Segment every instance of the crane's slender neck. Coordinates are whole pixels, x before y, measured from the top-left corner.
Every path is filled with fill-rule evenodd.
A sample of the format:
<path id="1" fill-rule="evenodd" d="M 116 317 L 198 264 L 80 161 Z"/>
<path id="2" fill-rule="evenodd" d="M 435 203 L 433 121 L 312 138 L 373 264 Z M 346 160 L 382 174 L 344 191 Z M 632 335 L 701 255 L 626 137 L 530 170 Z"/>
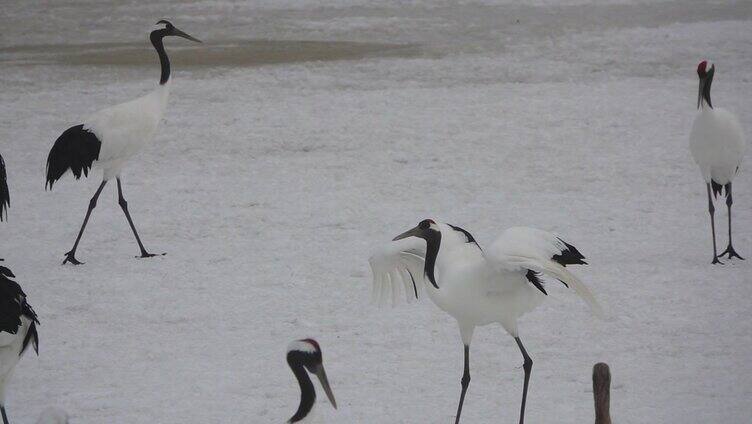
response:
<path id="1" fill-rule="evenodd" d="M 154 30 L 150 35 L 150 39 L 159 57 L 161 66 L 161 72 L 160 85 L 166 84 L 170 78 L 170 63 L 163 44 L 163 38 L 166 34 L 166 29 Z"/>
<path id="2" fill-rule="evenodd" d="M 705 109 L 705 105 L 711 109 L 713 108 L 711 100 L 710 93 L 713 77 L 712 73 L 706 77 L 705 81 L 700 83 L 699 93 L 700 99 L 698 106 L 701 109 Z"/>
<path id="3" fill-rule="evenodd" d="M 307 372 L 302 364 L 293 362 L 288 359 L 288 363 L 300 385 L 301 394 L 300 403 L 296 412 L 287 423 L 295 423 L 301 421 L 309 414 L 313 407 L 316 398 L 314 386 Z"/>
<path id="4" fill-rule="evenodd" d="M 427 245 L 426 255 L 424 269 L 424 273 L 435 288 L 439 288 L 435 278 L 435 266 L 441 243 L 441 232 L 437 231 L 429 231 L 424 237 L 426 241 Z"/>

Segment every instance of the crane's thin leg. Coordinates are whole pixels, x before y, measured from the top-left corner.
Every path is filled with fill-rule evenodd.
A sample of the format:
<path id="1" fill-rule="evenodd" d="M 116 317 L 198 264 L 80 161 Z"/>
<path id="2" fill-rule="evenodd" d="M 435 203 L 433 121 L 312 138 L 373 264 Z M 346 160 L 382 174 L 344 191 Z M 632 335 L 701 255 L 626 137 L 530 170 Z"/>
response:
<path id="1" fill-rule="evenodd" d="M 62 264 L 64 265 L 68 262 L 75 265 L 83 264 L 75 258 L 75 254 L 79 243 L 89 219 L 91 214 L 93 210 L 96 206 L 98 198 L 100 195 L 107 182 L 106 180 L 103 180 L 99 187 L 90 201 L 88 209 L 84 220 L 74 244 L 73 248 L 65 254 L 65 258 Z"/>
<path id="2" fill-rule="evenodd" d="M 7 417 L 6 411 L 4 406 L 0 406 L 0 413 L 2 414 L 3 424 L 9 424 L 9 421 Z"/>
<path id="3" fill-rule="evenodd" d="M 733 203 L 732 194 L 732 185 L 730 181 L 725 187 L 726 191 L 726 202 L 728 210 L 728 229 L 729 237 L 728 235 L 729 242 L 728 246 L 726 250 L 720 254 L 721 258 L 724 255 L 728 254 L 728 258 L 730 259 L 734 257 L 744 260 L 735 250 L 732 245 L 731 213 L 731 207 Z"/>
<path id="4" fill-rule="evenodd" d="M 519 337 L 515 337 L 515 340 L 522 354 L 524 359 L 523 368 L 525 373 L 522 400 L 520 414 L 519 424 L 523 424 L 524 420 L 526 401 L 530 376 L 533 362 L 526 351 Z"/>
<path id="5" fill-rule="evenodd" d="M 119 204 L 122 209 L 133 232 L 139 246 L 141 253 L 141 258 L 144 258 L 156 256 L 155 254 L 148 253 L 144 247 L 141 241 L 131 217 L 128 210 L 127 202 L 123 196 L 122 192 L 121 181 L 119 177 L 117 179 L 117 184 L 119 200 Z"/>
<path id="6" fill-rule="evenodd" d="M 455 424 L 459 424 L 463 405 L 465 397 L 471 378 L 470 379 L 469 360 L 469 345 L 464 345 L 464 371 L 463 376 L 461 380 L 462 389 L 457 411 L 456 416 Z"/>
<path id="7" fill-rule="evenodd" d="M 707 188 L 709 207 L 709 212 L 711 220 L 711 226 L 713 242 L 713 246 L 714 258 L 711 264 L 723 264 L 718 258 L 716 244 L 715 232 L 714 217 L 714 213 L 715 209 L 713 204 L 711 184 L 707 183 Z"/>

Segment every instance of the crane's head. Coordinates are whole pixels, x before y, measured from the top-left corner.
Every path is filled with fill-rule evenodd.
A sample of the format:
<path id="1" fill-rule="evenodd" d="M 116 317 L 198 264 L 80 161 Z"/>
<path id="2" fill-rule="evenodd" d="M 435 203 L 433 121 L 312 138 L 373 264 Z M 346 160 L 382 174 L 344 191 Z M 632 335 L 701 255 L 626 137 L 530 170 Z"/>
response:
<path id="1" fill-rule="evenodd" d="M 424 272 L 433 286 L 437 289 L 440 287 L 436 284 L 435 273 L 435 264 L 440 246 L 442 237 L 440 228 L 434 220 L 430 219 L 424 219 L 415 227 L 395 237 L 392 241 L 396 241 L 410 237 L 417 237 L 426 240 L 426 252 Z"/>
<path id="2" fill-rule="evenodd" d="M 712 82 L 715 68 L 713 64 L 704 60 L 697 65 L 697 73 L 699 78 L 698 101 L 697 107 L 701 108 L 703 104 L 703 100 L 712 110 L 712 104 L 710 96 L 710 89 Z"/>
<path id="3" fill-rule="evenodd" d="M 415 237 L 422 238 L 428 241 L 435 233 L 440 233 L 440 229 L 434 220 L 430 219 L 424 219 L 415 227 L 395 237 L 393 241 L 404 239 L 410 237 Z"/>
<path id="4" fill-rule="evenodd" d="M 320 346 L 316 340 L 309 338 L 308 339 L 296 340 L 290 343 L 287 350 L 287 361 L 290 366 L 302 365 L 308 372 L 317 376 L 329 400 L 334 408 L 337 409 L 336 401 L 328 381 L 327 375 L 323 366 L 322 354 Z"/>
<path id="5" fill-rule="evenodd" d="M 157 22 L 157 28 L 152 32 L 152 36 L 157 36 L 161 38 L 168 36 L 174 36 L 181 37 L 195 42 L 202 43 L 199 39 L 195 38 L 184 32 L 175 27 L 172 23 L 164 19 Z"/>

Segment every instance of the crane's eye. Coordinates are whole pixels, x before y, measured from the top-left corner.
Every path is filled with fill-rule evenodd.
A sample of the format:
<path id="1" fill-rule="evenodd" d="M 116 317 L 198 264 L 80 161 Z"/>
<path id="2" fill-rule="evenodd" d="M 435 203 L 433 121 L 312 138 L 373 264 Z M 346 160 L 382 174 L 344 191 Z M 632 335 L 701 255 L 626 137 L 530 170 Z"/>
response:
<path id="1" fill-rule="evenodd" d="M 428 219 L 421 221 L 418 227 L 423 230 L 424 230 L 428 229 L 433 222 L 433 221 L 432 221 Z"/>

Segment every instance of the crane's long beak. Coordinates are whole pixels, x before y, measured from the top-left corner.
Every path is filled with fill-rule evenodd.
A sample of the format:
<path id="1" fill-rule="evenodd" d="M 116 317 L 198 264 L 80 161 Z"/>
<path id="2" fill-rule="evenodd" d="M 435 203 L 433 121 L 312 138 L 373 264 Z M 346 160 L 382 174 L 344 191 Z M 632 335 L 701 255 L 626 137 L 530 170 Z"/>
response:
<path id="1" fill-rule="evenodd" d="M 193 37 L 186 33 L 176 28 L 174 28 L 174 35 L 177 36 L 190 40 L 195 42 L 202 43 L 202 41 L 194 37 Z"/>
<path id="2" fill-rule="evenodd" d="M 417 226 L 397 236 L 392 241 L 396 241 L 410 237 L 420 237 L 421 233 L 421 230 Z"/>
<path id="3" fill-rule="evenodd" d="M 328 380 L 323 364 L 319 364 L 315 370 L 315 374 L 318 378 L 330 402 L 335 409 L 337 409 L 337 404 L 330 386 Z"/>

